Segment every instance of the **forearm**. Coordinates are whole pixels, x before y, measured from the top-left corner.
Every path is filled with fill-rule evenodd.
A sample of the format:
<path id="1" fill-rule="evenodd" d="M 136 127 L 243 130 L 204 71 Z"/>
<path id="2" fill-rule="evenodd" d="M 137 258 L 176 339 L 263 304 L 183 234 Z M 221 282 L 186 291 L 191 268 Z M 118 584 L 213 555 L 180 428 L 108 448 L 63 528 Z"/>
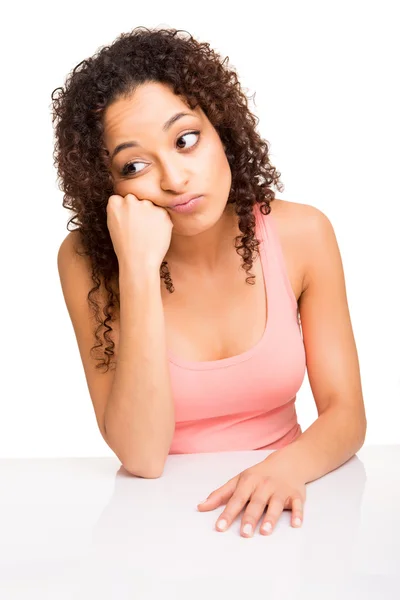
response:
<path id="1" fill-rule="evenodd" d="M 105 411 L 105 429 L 111 446 L 127 470 L 142 476 L 153 476 L 161 470 L 169 451 L 175 428 L 175 418 L 167 356 L 164 315 L 160 286 L 160 277 L 157 271 L 134 273 L 130 268 L 120 269 L 120 331 L 117 364 L 112 388 Z"/>
<path id="2" fill-rule="evenodd" d="M 275 451 L 266 458 L 266 462 L 278 460 L 280 465 L 287 465 L 289 469 L 294 470 L 305 483 L 316 480 L 347 462 L 363 445 L 365 437 L 366 425 L 359 415 L 345 409 L 337 407 L 331 407 L 321 414 L 312 425 L 293 442 L 287 446 Z"/>

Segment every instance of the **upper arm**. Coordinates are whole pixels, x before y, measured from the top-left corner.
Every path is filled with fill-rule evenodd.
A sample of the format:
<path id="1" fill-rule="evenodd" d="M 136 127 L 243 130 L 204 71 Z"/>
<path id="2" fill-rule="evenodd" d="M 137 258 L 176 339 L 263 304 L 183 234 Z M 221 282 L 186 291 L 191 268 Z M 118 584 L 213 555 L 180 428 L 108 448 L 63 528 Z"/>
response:
<path id="1" fill-rule="evenodd" d="M 110 369 L 106 372 L 102 372 L 94 367 L 97 363 L 90 355 L 90 350 L 95 344 L 94 330 L 99 324 L 95 319 L 90 309 L 87 297 L 89 292 L 95 286 L 90 276 L 91 270 L 87 257 L 78 255 L 75 249 L 79 234 L 75 232 L 70 232 L 63 241 L 59 249 L 57 259 L 58 269 L 63 295 L 75 334 L 86 379 L 98 426 L 103 437 L 108 445 L 104 422 L 105 409 L 112 385 L 115 371 Z M 117 356 L 119 332 L 116 320 L 112 322 L 113 331 L 109 334 L 115 344 L 114 351 L 115 357 Z"/>
<path id="2" fill-rule="evenodd" d="M 343 266 L 339 249 L 333 227 L 326 215 L 316 208 L 308 205 L 304 205 L 303 238 L 306 260 L 305 288 L 300 298 L 299 307 L 304 345 L 305 345 L 307 370 L 310 383 L 319 415 L 331 405 L 339 405 L 357 412 L 361 420 L 366 423 L 358 357 L 348 306 Z"/>

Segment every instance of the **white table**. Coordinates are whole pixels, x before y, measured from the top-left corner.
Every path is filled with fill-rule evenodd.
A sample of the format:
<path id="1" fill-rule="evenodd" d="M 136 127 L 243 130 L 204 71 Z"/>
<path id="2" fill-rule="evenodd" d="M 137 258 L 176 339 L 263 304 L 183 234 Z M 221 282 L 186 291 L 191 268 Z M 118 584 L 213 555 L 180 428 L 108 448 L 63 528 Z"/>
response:
<path id="1" fill-rule="evenodd" d="M 226 532 L 218 532 L 214 525 L 224 506 L 208 512 L 198 512 L 197 504 L 236 474 L 266 457 L 271 452 L 257 451 L 172 455 L 168 457 L 164 473 L 159 479 L 144 479 L 129 475 L 117 458 L 14 459 L 0 459 L 1 490 L 0 495 L 0 600 L 62 600 L 67 599 L 110 600 L 240 598 L 347 600 L 370 598 L 382 600 L 400 599 L 400 446 L 365 446 L 350 461 L 322 478 L 308 484 L 303 525 L 299 529 L 290 526 L 291 510 L 283 512 L 272 535 L 263 537 L 258 530 L 251 539 L 240 535 L 241 514 Z"/>

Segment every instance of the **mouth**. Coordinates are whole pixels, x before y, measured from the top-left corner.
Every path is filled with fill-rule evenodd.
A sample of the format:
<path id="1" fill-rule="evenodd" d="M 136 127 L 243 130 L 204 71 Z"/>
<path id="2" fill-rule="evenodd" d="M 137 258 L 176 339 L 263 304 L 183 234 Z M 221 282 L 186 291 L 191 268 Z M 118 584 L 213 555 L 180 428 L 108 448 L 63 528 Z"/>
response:
<path id="1" fill-rule="evenodd" d="M 180 213 L 188 213 L 192 212 L 197 209 L 197 208 L 201 203 L 204 198 L 204 194 L 196 197 L 192 197 L 191 199 L 184 203 L 169 207 L 172 211 Z"/>
<path id="2" fill-rule="evenodd" d="M 175 202 L 175 203 L 169 206 L 169 208 L 174 208 L 177 206 L 184 205 L 188 203 L 190 201 L 200 196 L 201 196 L 201 194 L 195 193 L 187 193 L 180 196 L 179 197 L 179 202 Z"/>

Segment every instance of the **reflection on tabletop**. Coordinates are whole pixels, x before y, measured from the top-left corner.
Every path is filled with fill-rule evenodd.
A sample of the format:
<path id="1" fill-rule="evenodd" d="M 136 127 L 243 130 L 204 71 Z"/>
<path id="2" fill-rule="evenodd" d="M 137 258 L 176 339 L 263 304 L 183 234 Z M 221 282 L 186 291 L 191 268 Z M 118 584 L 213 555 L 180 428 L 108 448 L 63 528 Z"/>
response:
<path id="1" fill-rule="evenodd" d="M 227 452 L 169 456 L 162 476 L 157 479 L 146 479 L 130 475 L 116 458 L 0 459 L 1 493 L 1 532 L 0 597 L 5 599 L 36 598 L 155 598 L 170 592 L 174 597 L 199 598 L 221 584 L 228 595 L 265 591 L 268 598 L 344 598 L 388 598 L 399 589 L 398 568 L 400 561 L 400 469 L 400 446 L 365 446 L 342 466 L 321 478 L 307 484 L 303 526 L 295 528 L 290 525 L 291 511 L 284 509 L 271 536 L 260 535 L 258 526 L 252 539 L 240 536 L 241 512 L 226 532 L 218 532 L 214 526 L 225 505 L 203 513 L 197 510 L 198 503 L 231 478 L 266 457 L 267 451 Z"/>

